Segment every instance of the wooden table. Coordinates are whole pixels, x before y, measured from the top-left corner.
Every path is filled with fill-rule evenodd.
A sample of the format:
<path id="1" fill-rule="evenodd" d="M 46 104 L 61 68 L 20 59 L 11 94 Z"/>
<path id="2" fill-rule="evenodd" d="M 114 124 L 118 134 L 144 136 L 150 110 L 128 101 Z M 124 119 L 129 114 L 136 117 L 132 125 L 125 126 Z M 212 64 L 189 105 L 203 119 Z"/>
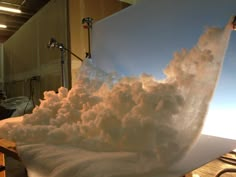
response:
<path id="1" fill-rule="evenodd" d="M 16 150 L 16 144 L 15 142 L 0 138 L 0 152 L 17 160 L 21 160 L 20 159 Z"/>
<path id="2" fill-rule="evenodd" d="M 0 165 L 6 166 L 5 165 L 5 159 L 4 154 L 0 152 Z M 5 177 L 6 175 L 5 171 L 1 171 L 0 173 L 0 177 Z"/>
<path id="3" fill-rule="evenodd" d="M 8 156 L 9 156 L 17 160 L 21 160 L 20 159 L 17 153 L 16 148 L 16 144 L 14 142 L 4 139 L 0 138 L 0 165 L 6 166 L 5 165 L 5 155 Z M 6 177 L 6 173 L 7 172 L 4 171 L 0 172 L 0 177 Z"/>

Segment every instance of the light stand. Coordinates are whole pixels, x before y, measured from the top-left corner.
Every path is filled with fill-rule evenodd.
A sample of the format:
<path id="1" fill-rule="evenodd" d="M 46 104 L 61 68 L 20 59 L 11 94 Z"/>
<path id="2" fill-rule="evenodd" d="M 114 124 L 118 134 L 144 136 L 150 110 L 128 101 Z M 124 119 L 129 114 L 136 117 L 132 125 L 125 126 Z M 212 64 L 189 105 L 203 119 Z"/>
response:
<path id="1" fill-rule="evenodd" d="M 64 64 L 65 66 L 64 54 L 65 52 L 63 44 L 61 44 L 60 43 L 59 48 L 61 52 L 61 69 L 62 81 L 62 85 L 64 88 L 66 84 L 65 81 L 66 81 L 65 74 L 65 70 L 64 66 L 65 68 Z"/>
<path id="2" fill-rule="evenodd" d="M 69 52 L 72 55 L 78 59 L 82 62 L 83 62 L 83 59 L 82 59 L 74 53 L 67 48 L 61 43 L 58 42 L 53 38 L 52 37 L 48 43 L 47 47 L 50 48 L 58 48 L 60 50 L 61 54 L 61 68 L 62 82 L 62 86 L 65 87 L 66 83 L 65 67 L 64 65 L 65 65 L 64 55 L 65 51 Z"/>
<path id="3" fill-rule="evenodd" d="M 91 58 L 91 43 L 90 45 L 91 41 L 91 38 L 90 40 L 92 26 L 93 18 L 89 17 L 84 18 L 82 20 L 82 24 L 87 24 L 83 26 L 85 27 L 84 28 L 88 29 L 88 52 L 86 52 L 86 58 Z"/>

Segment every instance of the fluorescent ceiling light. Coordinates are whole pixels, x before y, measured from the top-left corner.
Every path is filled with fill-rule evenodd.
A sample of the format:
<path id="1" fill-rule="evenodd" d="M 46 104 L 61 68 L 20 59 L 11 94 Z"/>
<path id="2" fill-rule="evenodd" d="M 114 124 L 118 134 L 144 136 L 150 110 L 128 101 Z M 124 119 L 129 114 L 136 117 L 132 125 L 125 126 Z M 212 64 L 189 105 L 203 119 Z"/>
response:
<path id="1" fill-rule="evenodd" d="M 0 24 L 0 28 L 7 28 L 7 26 L 3 24 Z"/>
<path id="2" fill-rule="evenodd" d="M 0 7 L 0 11 L 5 11 L 15 13 L 21 13 L 21 10 L 20 9 L 12 8 L 1 6 Z"/>

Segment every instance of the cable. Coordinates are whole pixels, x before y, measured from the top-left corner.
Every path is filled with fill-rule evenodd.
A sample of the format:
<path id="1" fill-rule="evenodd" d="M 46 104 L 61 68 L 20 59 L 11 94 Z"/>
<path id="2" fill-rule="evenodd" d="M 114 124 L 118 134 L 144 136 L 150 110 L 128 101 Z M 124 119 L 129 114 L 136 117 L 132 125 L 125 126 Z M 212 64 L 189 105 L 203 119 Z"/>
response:
<path id="1" fill-rule="evenodd" d="M 217 173 L 218 174 L 214 177 L 219 177 L 225 173 L 236 173 L 236 169 L 232 168 L 228 168 L 224 169 Z"/>
<path id="2" fill-rule="evenodd" d="M 81 58 L 74 53 L 68 49 L 64 47 L 65 50 L 67 51 L 77 59 L 81 61 L 82 62 L 85 60 Z"/>
<path id="3" fill-rule="evenodd" d="M 227 156 L 222 156 L 218 159 L 221 161 L 228 164 L 236 166 L 236 160 L 235 158 L 225 157 Z M 224 174 L 227 173 L 236 173 L 236 168 L 226 168 L 217 173 L 218 174 L 214 177 L 219 177 Z M 229 154 L 236 155 L 236 152 L 232 151 L 230 152 L 229 153 Z"/>
<path id="4" fill-rule="evenodd" d="M 219 158 L 217 159 L 225 163 L 229 163 L 228 164 L 236 166 L 236 159 L 232 157 L 222 156 Z M 236 152 L 232 151 L 227 154 L 229 154 L 234 155 L 236 158 Z"/>
<path id="5" fill-rule="evenodd" d="M 223 156 L 219 158 L 219 160 L 225 163 L 229 163 L 228 164 L 236 166 L 236 159 L 234 159 L 227 157 L 223 157 Z"/>
<path id="6" fill-rule="evenodd" d="M 24 115 L 26 112 L 26 110 L 31 100 L 34 108 L 35 107 L 34 96 L 34 88 L 32 82 L 35 81 L 39 80 L 39 76 L 34 76 L 32 77 L 31 77 L 29 81 L 30 81 L 29 86 L 30 95 L 27 103 L 24 109 Z"/>

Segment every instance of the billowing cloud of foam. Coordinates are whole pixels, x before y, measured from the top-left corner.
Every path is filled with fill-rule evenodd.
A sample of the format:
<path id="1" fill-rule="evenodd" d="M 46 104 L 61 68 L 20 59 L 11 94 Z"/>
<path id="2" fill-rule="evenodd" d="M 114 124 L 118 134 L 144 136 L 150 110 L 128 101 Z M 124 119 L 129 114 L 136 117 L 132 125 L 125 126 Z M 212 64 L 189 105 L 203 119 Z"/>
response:
<path id="1" fill-rule="evenodd" d="M 94 151 L 128 151 L 154 155 L 163 164 L 168 164 L 182 156 L 185 151 L 193 143 L 200 133 L 208 107 L 208 106 L 216 85 L 229 39 L 231 31 L 228 24 L 225 29 L 209 28 L 200 38 L 196 46 L 190 50 L 184 49 L 180 52 L 176 52 L 173 59 L 164 71 L 167 76 L 165 80 L 159 81 L 150 75 L 144 73 L 138 77 L 120 77 L 115 73 L 105 73 L 94 66 L 88 61 L 84 63 L 81 69 L 77 84 L 75 84 L 71 90 L 61 87 L 57 93 L 50 91 L 44 93 L 44 100 L 41 100 L 41 104 L 34 109 L 32 114 L 25 115 L 21 125 L 7 125 L 1 129 L 3 135 L 17 142 L 30 143 L 68 144 Z"/>

